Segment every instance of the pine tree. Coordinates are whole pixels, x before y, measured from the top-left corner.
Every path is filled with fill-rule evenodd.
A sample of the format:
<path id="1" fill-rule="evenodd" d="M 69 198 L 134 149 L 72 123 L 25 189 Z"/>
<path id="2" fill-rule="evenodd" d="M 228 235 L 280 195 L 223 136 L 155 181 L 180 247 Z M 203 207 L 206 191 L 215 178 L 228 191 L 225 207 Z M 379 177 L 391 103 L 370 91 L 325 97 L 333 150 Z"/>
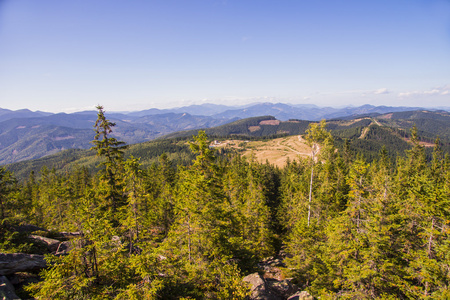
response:
<path id="1" fill-rule="evenodd" d="M 407 262 L 402 252 L 402 241 L 401 230 L 402 218 L 399 214 L 399 204 L 395 198 L 394 185 L 391 166 L 384 147 L 380 153 L 378 161 L 374 162 L 370 169 L 371 187 L 367 209 L 368 222 L 366 224 L 368 243 L 368 248 L 364 249 L 365 264 L 368 264 L 373 271 L 367 286 L 371 293 L 377 297 L 381 298 L 385 295 L 394 295 L 398 298 L 405 298 L 406 294 L 401 290 L 405 285 L 409 285 L 406 274 L 405 269 Z"/>
<path id="2" fill-rule="evenodd" d="M 324 142 L 329 142 L 331 139 L 331 134 L 325 129 L 327 121 L 323 120 L 319 123 L 310 123 L 307 130 L 306 129 L 306 134 L 305 138 L 308 144 L 311 148 L 311 171 L 309 193 L 308 220 L 308 226 L 310 225 L 311 215 L 311 206 L 313 189 L 314 171 L 314 166 L 316 162 L 316 156 L 319 152 L 320 148 Z"/>
<path id="3" fill-rule="evenodd" d="M 440 253 L 442 246 L 446 244 L 448 239 L 448 234 L 445 228 L 448 221 L 448 198 L 445 193 L 444 176 L 437 175 L 443 170 L 437 167 L 439 149 L 436 149 L 431 166 L 427 165 L 424 147 L 420 145 L 417 133 L 417 128 L 414 126 L 411 132 L 412 149 L 408 151 L 406 159 L 400 161 L 396 181 L 396 187 L 401 205 L 399 212 L 403 219 L 402 234 L 405 259 L 411 262 L 406 268 L 410 283 L 404 289 L 405 294 L 409 297 L 433 298 L 433 294 L 442 292 L 441 287 L 449 282 L 448 274 L 441 271 L 447 264 L 445 254 Z"/>
<path id="4" fill-rule="evenodd" d="M 121 193 L 122 187 L 119 186 L 120 180 L 120 173 L 123 169 L 123 152 L 126 147 L 124 142 L 120 141 L 110 136 L 112 129 L 116 124 L 106 119 L 103 108 L 103 107 L 99 105 L 96 107 L 98 111 L 97 119 L 94 125 L 95 136 L 92 142 L 94 145 L 90 150 L 96 150 L 99 157 L 103 157 L 107 160 L 101 164 L 104 168 L 103 174 L 100 178 L 105 181 L 106 185 L 101 189 L 107 202 L 106 208 L 111 211 L 110 214 L 114 217 L 120 206 L 124 205 L 123 195 Z"/>
<path id="5" fill-rule="evenodd" d="M 174 166 L 166 154 L 162 154 L 159 161 L 159 165 L 153 165 L 147 170 L 145 178 L 145 189 L 148 196 L 147 201 L 143 204 L 142 209 L 149 228 L 153 228 L 156 235 L 160 235 L 166 237 L 173 222 L 174 216 L 173 217 L 174 197 L 173 193 L 176 179 L 176 174 Z"/>
<path id="6" fill-rule="evenodd" d="M 308 225 L 308 209 L 309 205 L 308 196 L 310 189 L 310 163 L 306 160 L 301 159 L 298 163 L 295 160 L 283 173 L 281 183 L 281 203 L 278 215 L 281 225 L 283 223 L 286 248 L 289 255 L 285 260 L 290 270 L 289 274 L 305 287 L 309 287 L 316 284 L 317 281 L 324 282 L 321 278 L 322 274 L 327 274 L 327 267 L 324 263 L 323 258 L 323 252 L 325 240 L 325 234 L 324 232 L 325 222 L 319 224 L 317 218 L 311 219 Z M 315 200 L 320 201 L 318 197 Z"/>
<path id="7" fill-rule="evenodd" d="M 8 208 L 9 200 L 10 196 L 13 191 L 15 187 L 16 180 L 13 176 L 11 172 L 7 171 L 4 167 L 0 167 L 0 216 L 2 221 L 8 216 L 7 211 L 8 213 Z"/>
<path id="8" fill-rule="evenodd" d="M 282 225 L 285 232 L 290 233 L 295 225 L 302 220 L 306 223 L 307 219 L 308 203 L 309 178 L 308 168 L 309 170 L 308 162 L 301 158 L 299 161 L 295 160 L 284 168 L 282 174 L 280 191 L 281 203 L 279 208 L 277 217 Z"/>
<path id="9" fill-rule="evenodd" d="M 147 201 L 147 195 L 144 184 L 144 173 L 140 166 L 139 160 L 131 156 L 124 164 L 124 189 L 123 193 L 127 201 L 127 205 L 122 207 L 121 215 L 122 215 L 121 225 L 126 229 L 129 241 L 129 251 L 131 254 L 134 250 L 134 244 L 138 243 L 142 234 L 142 231 L 150 224 L 146 224 L 145 219 L 144 211 L 143 207 Z"/>
<path id="10" fill-rule="evenodd" d="M 273 253 L 273 233 L 271 229 L 271 216 L 268 197 L 264 192 L 264 175 L 261 166 L 254 162 L 249 162 L 238 156 L 234 156 L 227 164 L 224 172 L 223 181 L 223 186 L 226 197 L 225 208 L 228 212 L 230 223 L 228 233 L 230 242 L 232 241 L 233 256 L 243 262 L 239 265 L 243 268 L 250 268 L 259 260 Z"/>
<path id="11" fill-rule="evenodd" d="M 17 201 L 15 207 L 16 214 L 18 214 L 21 221 L 31 224 L 36 224 L 34 220 L 35 220 L 35 216 L 33 212 L 34 211 L 33 202 L 36 197 L 37 190 L 38 190 L 34 172 L 31 171 L 29 177 L 18 189 L 17 197 Z"/>
<path id="12" fill-rule="evenodd" d="M 168 236 L 161 245 L 160 250 L 165 259 L 162 261 L 170 275 L 176 282 L 166 286 L 164 290 L 170 290 L 170 295 L 173 299 L 178 295 L 195 297 L 233 299 L 233 294 L 239 299 L 238 295 L 245 295 L 246 288 L 241 281 L 229 281 L 230 276 L 240 277 L 239 270 L 231 260 L 232 248 L 233 243 L 229 241 L 229 229 L 232 223 L 220 180 L 222 172 L 216 162 L 216 158 L 204 132 L 200 131 L 191 144 L 191 149 L 198 155 L 190 168 L 180 169 L 174 194 L 174 221 Z M 161 291 L 163 296 L 168 292 Z"/>

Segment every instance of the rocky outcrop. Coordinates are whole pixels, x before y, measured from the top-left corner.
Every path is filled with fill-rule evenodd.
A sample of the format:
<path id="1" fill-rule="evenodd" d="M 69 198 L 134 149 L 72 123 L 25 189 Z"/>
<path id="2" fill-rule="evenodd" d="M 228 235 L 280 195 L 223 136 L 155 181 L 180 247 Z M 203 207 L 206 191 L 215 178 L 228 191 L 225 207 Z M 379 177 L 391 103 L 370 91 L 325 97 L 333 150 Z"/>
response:
<path id="1" fill-rule="evenodd" d="M 15 294 L 15 290 L 13 286 L 8 280 L 5 276 L 0 276 L 0 299 L 7 300 L 20 300 L 20 298 Z"/>
<path id="2" fill-rule="evenodd" d="M 266 283 L 269 288 L 272 292 L 273 293 L 279 296 L 283 299 L 286 299 L 298 290 L 298 289 L 295 285 L 291 283 L 291 279 L 286 279 L 280 280 L 270 279 L 266 278 Z"/>
<path id="3" fill-rule="evenodd" d="M 286 278 L 282 270 L 287 267 L 284 263 L 284 259 L 286 255 L 282 249 L 276 257 L 268 257 L 258 263 L 259 273 L 253 273 L 243 278 L 243 281 L 248 283 L 250 288 L 250 300 L 314 300 L 314 297 L 310 295 L 307 291 L 301 291 L 300 293 L 299 287 L 292 283 L 293 278 Z"/>
<path id="4" fill-rule="evenodd" d="M 51 252 L 55 252 L 58 248 L 58 247 L 61 242 L 58 240 L 45 237 L 37 235 L 30 235 L 30 237 L 36 240 L 38 240 L 47 245 L 47 249 Z"/>
<path id="5" fill-rule="evenodd" d="M 272 278 L 265 278 L 258 273 L 253 273 L 243 278 L 243 281 L 249 284 L 251 293 L 250 298 L 252 300 L 283 300 L 287 298 L 298 290 L 296 286 L 291 283 L 291 279 L 287 279 L 279 280 Z"/>
<path id="6" fill-rule="evenodd" d="M 12 253 L 10 254 L 0 253 L 0 276 L 7 275 L 0 282 L 0 300 L 5 299 L 19 299 L 14 292 L 14 288 L 19 294 L 28 295 L 24 288 L 31 283 L 36 283 L 42 281 L 37 272 L 48 266 L 43 255 L 19 253 Z M 66 255 L 75 247 L 84 242 L 74 238 L 83 236 L 81 232 L 61 232 L 63 233 L 52 232 L 40 227 L 28 224 L 23 225 L 13 226 L 8 227 L 8 230 L 15 231 L 28 243 L 32 242 L 35 253 L 50 253 L 54 255 Z M 50 235 L 56 239 L 45 237 Z M 5 280 L 9 280 L 8 284 Z"/>
<path id="7" fill-rule="evenodd" d="M 250 300 L 283 300 L 283 298 L 279 296 L 274 293 L 273 292 L 267 284 L 263 277 L 257 273 L 253 273 L 243 278 L 243 281 L 249 283 L 251 292 Z"/>
<path id="8" fill-rule="evenodd" d="M 17 272 L 32 271 L 36 271 L 45 268 L 47 265 L 43 255 L 39 255 L 18 253 L 8 254 L 0 253 L 0 275 L 6 275 L 13 274 Z"/>
<path id="9" fill-rule="evenodd" d="M 314 300 L 314 297 L 310 295 L 307 291 L 302 291 L 295 294 L 288 298 L 288 300 Z"/>

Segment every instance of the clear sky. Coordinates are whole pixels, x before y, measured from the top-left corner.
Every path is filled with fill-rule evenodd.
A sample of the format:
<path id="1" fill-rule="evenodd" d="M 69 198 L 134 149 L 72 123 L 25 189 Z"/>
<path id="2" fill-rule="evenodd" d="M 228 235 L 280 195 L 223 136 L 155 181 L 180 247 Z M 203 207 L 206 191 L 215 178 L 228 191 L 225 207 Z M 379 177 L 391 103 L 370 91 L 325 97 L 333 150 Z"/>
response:
<path id="1" fill-rule="evenodd" d="M 154 107 L 161 108 L 206 103 L 237 105 L 263 101 L 337 106 L 366 104 L 400 106 L 450 106 L 450 0 L 179 0 L 80 0 L 72 1 L 50 0 L 0 0 L 0 108 L 15 109 L 23 108 L 57 112 L 90 109 L 100 103 L 108 110 L 136 110 Z"/>

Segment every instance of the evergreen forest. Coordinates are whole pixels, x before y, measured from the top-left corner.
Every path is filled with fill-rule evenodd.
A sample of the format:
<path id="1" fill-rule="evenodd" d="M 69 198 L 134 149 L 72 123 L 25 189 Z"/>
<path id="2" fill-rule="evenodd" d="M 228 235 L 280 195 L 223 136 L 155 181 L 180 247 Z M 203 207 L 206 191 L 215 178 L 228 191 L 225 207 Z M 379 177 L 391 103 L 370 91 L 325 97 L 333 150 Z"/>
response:
<path id="1" fill-rule="evenodd" d="M 115 124 L 109 121 L 100 105 L 91 148 L 102 161 L 94 171 L 81 167 L 59 173 L 54 169 L 42 168 L 39 174 L 31 171 L 26 181 L 18 181 L 11 172 L 0 166 L 0 252 L 5 253 L 45 253 L 40 244 L 16 229 L 22 224 L 32 224 L 44 229 L 47 236 L 62 232 L 75 233 L 71 240 L 72 250 L 63 255 L 46 254 L 48 267 L 40 272 L 41 280 L 26 286 L 24 293 L 37 299 L 249 299 L 251 289 L 242 277 L 258 271 L 258 263 L 268 257 L 276 257 L 283 253 L 283 276 L 292 280 L 298 288 L 320 299 L 450 299 L 450 156 L 443 151 L 437 138 L 432 153 L 427 155 L 416 127 L 411 128 L 409 146 L 402 155 L 392 158 L 383 147 L 370 161 L 344 144 L 338 147 L 335 139 L 327 129 L 325 121 L 308 123 L 304 137 L 311 149 L 311 157 L 290 161 L 282 168 L 260 163 L 231 152 L 219 153 L 212 147 L 205 132 L 201 131 L 191 139 L 189 146 L 193 158 L 189 164 L 179 164 L 163 152 L 157 162 L 143 168 L 139 157 L 124 157 L 125 144 L 111 136 Z"/>

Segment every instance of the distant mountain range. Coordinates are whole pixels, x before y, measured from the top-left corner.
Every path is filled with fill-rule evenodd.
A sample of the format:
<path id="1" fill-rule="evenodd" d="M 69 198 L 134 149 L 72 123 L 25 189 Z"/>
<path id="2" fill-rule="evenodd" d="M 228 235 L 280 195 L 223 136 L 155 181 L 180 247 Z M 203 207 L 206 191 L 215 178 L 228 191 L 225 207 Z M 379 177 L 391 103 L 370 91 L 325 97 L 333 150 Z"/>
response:
<path id="1" fill-rule="evenodd" d="M 313 105 L 297 105 L 278 103 L 259 103 L 251 105 L 237 107 L 211 104 L 195 105 L 170 109 L 152 109 L 134 112 L 106 112 L 107 119 L 117 124 L 114 128 L 113 136 L 129 144 L 142 143 L 175 132 L 220 126 L 244 118 L 263 116 L 272 116 L 280 121 L 295 120 L 301 120 L 316 121 L 322 119 L 350 119 L 356 116 L 372 116 L 394 112 L 415 111 L 424 109 L 413 107 L 395 107 L 364 105 L 359 107 L 334 108 L 328 107 L 323 108 Z M 94 135 L 93 126 L 97 116 L 96 111 L 87 111 L 69 114 L 61 113 L 56 114 L 38 111 L 34 112 L 26 109 L 14 111 L 0 108 L 0 165 L 41 157 L 67 149 L 88 149 Z"/>
<path id="2" fill-rule="evenodd" d="M 421 142 L 425 147 L 426 154 L 430 157 L 437 135 L 441 140 L 441 148 L 444 153 L 450 153 L 450 113 L 443 111 L 433 111 L 418 110 L 413 111 L 379 114 L 372 116 L 359 117 L 352 119 L 335 119 L 327 121 L 327 126 L 334 138 L 335 145 L 338 149 L 342 149 L 348 140 L 352 156 L 362 155 L 369 160 L 377 159 L 380 151 L 384 146 L 391 160 L 402 154 L 412 146 L 409 142 L 411 127 L 416 124 Z M 206 129 L 206 132 L 210 139 L 219 141 L 228 139 L 241 140 L 243 144 L 252 139 L 266 139 L 279 138 L 284 139 L 284 135 L 302 135 L 312 121 L 298 120 L 280 121 L 271 116 L 261 116 L 242 119 L 222 125 Z M 187 142 L 193 135 L 197 134 L 197 130 L 185 130 L 187 131 L 176 132 L 151 141 L 130 145 L 125 153 L 125 157 L 133 156 L 139 158 L 142 165 L 148 168 L 152 163 L 157 163 L 161 154 L 166 153 L 170 159 L 181 164 L 188 164 L 193 158 Z M 5 167 L 22 180 L 26 179 L 31 171 L 38 172 L 42 167 L 53 168 L 62 172 L 78 167 L 85 167 L 91 170 L 95 169 L 99 161 L 94 151 L 79 149 L 70 149 L 37 159 L 24 161 L 9 164 Z M 33 147 L 38 147 L 38 141 Z"/>
<path id="3" fill-rule="evenodd" d="M 240 118 L 240 119 L 267 115 L 273 116 L 279 120 L 284 121 L 291 119 L 297 119 L 313 121 L 317 121 L 323 119 L 327 119 L 338 118 L 366 114 L 408 111 L 423 109 L 419 107 L 397 107 L 379 106 L 365 105 L 357 107 L 346 107 L 342 108 L 324 107 L 319 107 L 315 105 L 288 104 L 280 103 L 255 103 L 255 104 L 236 107 L 230 106 L 211 104 L 195 105 L 169 109 L 155 109 L 157 108 L 135 112 L 125 113 L 130 116 L 143 116 L 173 113 L 177 114 L 186 113 L 193 115 L 197 115 L 210 116 L 214 118 L 223 118 L 227 119 Z"/>

